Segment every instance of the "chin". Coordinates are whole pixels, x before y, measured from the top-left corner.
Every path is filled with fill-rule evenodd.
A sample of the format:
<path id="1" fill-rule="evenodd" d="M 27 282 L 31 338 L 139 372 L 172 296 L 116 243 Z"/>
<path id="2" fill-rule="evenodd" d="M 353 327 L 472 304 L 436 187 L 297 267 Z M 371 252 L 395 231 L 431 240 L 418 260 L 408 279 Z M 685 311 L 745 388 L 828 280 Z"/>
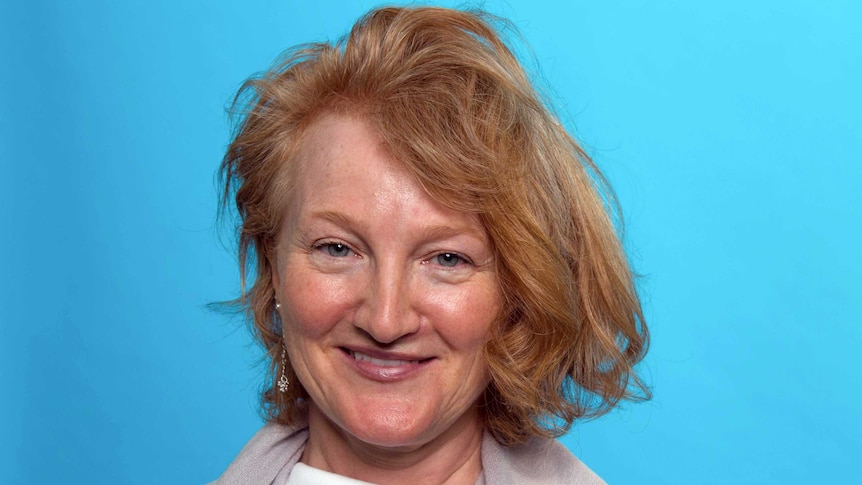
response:
<path id="1" fill-rule="evenodd" d="M 380 410 L 356 415 L 353 423 L 345 423 L 344 431 L 356 439 L 370 445 L 386 448 L 410 450 L 420 447 L 433 439 L 436 434 L 429 419 L 418 416 L 415 412 L 391 410 L 385 411 Z"/>

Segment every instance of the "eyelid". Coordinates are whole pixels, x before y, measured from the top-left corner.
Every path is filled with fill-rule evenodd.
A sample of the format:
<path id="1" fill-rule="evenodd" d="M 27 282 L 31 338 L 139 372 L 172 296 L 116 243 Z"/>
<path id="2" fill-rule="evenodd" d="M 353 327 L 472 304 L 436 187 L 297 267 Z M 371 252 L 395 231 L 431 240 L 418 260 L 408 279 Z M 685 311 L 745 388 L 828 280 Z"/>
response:
<path id="1" fill-rule="evenodd" d="M 359 256 L 358 252 L 349 244 L 342 240 L 336 239 L 324 239 L 316 241 L 312 244 L 312 250 L 317 251 L 321 250 L 327 247 L 332 246 L 338 245 L 343 246 L 348 250 L 355 256 Z M 349 254 L 344 257 L 351 255 Z"/>
<path id="2" fill-rule="evenodd" d="M 472 266 L 476 266 L 472 259 L 462 253 L 455 251 L 444 251 L 446 250 L 433 253 L 426 261 L 429 262 L 435 258 L 444 255 L 448 254 L 456 257 L 460 259 L 463 263 Z M 443 265 L 439 265 L 442 267 L 449 268 L 456 268 L 461 265 L 457 265 L 449 267 Z"/>

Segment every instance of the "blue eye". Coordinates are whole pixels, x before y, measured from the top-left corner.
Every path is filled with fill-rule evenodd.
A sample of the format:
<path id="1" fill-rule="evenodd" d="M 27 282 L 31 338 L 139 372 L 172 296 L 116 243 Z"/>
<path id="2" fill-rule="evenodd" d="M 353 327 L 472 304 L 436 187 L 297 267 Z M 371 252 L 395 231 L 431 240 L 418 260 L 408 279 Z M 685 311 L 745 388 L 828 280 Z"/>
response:
<path id="1" fill-rule="evenodd" d="M 459 255 L 455 253 L 447 253 L 449 252 L 439 254 L 434 257 L 435 261 L 441 266 L 446 267 L 453 267 L 457 266 L 465 261 L 465 259 Z"/>
<path id="2" fill-rule="evenodd" d="M 325 250 L 328 255 L 334 257 L 340 258 L 345 257 L 349 255 L 352 250 L 344 244 L 340 243 L 326 243 L 319 246 L 321 249 Z"/>

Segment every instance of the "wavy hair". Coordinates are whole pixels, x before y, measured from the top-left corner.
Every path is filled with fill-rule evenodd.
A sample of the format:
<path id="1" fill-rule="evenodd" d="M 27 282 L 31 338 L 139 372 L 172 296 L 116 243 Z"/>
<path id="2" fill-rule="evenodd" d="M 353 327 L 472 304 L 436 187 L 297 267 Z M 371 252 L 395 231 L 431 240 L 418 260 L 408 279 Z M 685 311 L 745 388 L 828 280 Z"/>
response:
<path id="1" fill-rule="evenodd" d="M 273 69 L 244 83 L 235 100 L 232 113 L 240 119 L 220 169 L 223 211 L 234 198 L 240 221 L 238 232 L 242 293 L 235 303 L 246 312 L 257 340 L 267 352 L 269 374 L 260 400 L 267 420 L 290 425 L 303 417 L 307 395 L 301 385 L 292 385 L 286 394 L 272 391 L 282 370 L 297 383 L 289 363 L 281 370 L 282 326 L 274 307 L 273 252 L 291 189 L 295 154 L 307 127 L 323 113 L 339 112 L 359 116 L 377 133 L 394 158 L 404 165 L 435 200 L 451 208 L 479 215 L 489 236 L 505 301 L 484 350 L 491 379 L 481 401 L 486 428 L 503 444 L 518 444 L 536 436 L 560 436 L 578 419 L 601 416 L 623 400 L 649 399 L 650 391 L 633 368 L 648 351 L 648 333 L 630 269 L 613 223 L 616 200 L 605 179 L 540 96 L 505 40 L 506 23 L 487 14 L 435 8 L 381 8 L 364 15 L 346 36 L 333 43 L 308 44 L 289 50 Z"/>

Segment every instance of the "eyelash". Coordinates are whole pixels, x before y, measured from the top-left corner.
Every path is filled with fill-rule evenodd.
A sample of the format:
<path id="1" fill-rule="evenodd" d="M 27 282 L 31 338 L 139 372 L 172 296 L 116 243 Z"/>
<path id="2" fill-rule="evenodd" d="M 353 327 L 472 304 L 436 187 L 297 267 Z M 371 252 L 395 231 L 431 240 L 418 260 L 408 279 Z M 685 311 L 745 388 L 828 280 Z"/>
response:
<path id="1" fill-rule="evenodd" d="M 436 254 L 429 258 L 428 262 L 441 257 L 446 257 L 457 258 L 458 261 L 464 264 L 473 265 L 472 261 L 468 258 L 458 253 L 449 251 L 445 251 Z M 461 265 L 456 263 L 456 264 L 451 266 L 442 264 L 438 261 L 438 265 L 445 268 L 456 268 Z"/>
<path id="2" fill-rule="evenodd" d="M 351 247 L 347 245 L 342 242 L 334 241 L 324 241 L 314 245 L 312 249 L 320 251 L 325 251 L 330 257 L 337 258 L 341 258 L 346 257 L 350 255 L 350 253 L 355 253 Z M 332 248 L 336 247 L 340 247 L 340 249 L 349 251 L 348 253 L 341 256 L 338 256 L 332 253 Z"/>
<path id="3" fill-rule="evenodd" d="M 324 251 L 331 257 L 336 258 L 341 258 L 346 257 L 355 252 L 352 248 L 343 242 L 335 241 L 324 241 L 314 245 L 313 250 Z M 423 265 L 429 263 L 438 258 L 445 257 L 458 259 L 455 265 L 443 265 L 438 259 L 437 263 L 440 267 L 447 268 L 455 268 L 459 266 L 458 262 L 472 266 L 474 263 L 467 257 L 459 253 L 451 251 L 444 251 L 433 255 L 428 259 L 423 261 Z M 349 252 L 341 256 L 332 254 L 332 249 L 336 247 L 342 250 L 346 250 Z"/>

